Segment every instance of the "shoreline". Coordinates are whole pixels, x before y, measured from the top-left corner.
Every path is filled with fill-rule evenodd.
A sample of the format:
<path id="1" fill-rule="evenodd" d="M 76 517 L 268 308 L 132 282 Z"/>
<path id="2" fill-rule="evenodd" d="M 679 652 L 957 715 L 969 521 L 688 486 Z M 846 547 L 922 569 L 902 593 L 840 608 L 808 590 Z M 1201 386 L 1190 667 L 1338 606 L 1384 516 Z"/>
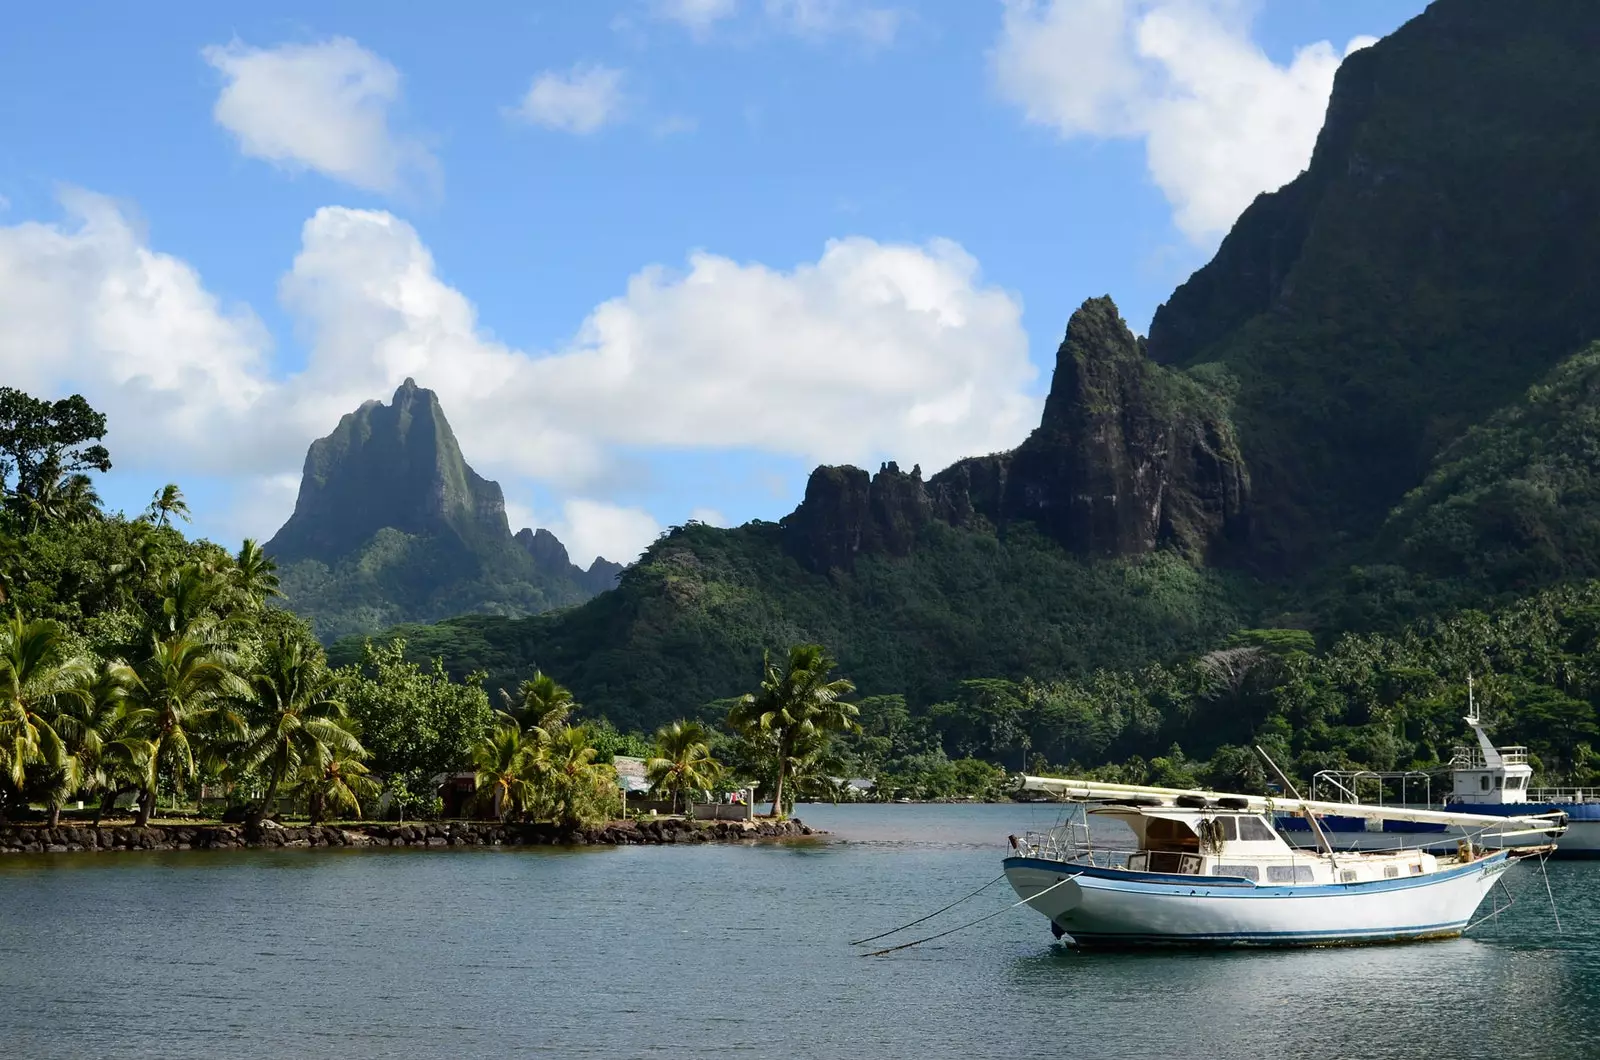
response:
<path id="1" fill-rule="evenodd" d="M 785 821 L 737 821 L 693 822 L 677 818 L 617 821 L 570 830 L 551 824 L 510 824 L 474 821 L 309 825 L 158 824 L 141 827 L 134 825 L 71 825 L 17 824 L 0 826 L 0 855 L 182 850 L 274 849 L 327 847 L 354 848 L 441 848 L 498 846 L 610 846 L 721 843 L 792 839 L 826 835 L 795 817 Z"/>

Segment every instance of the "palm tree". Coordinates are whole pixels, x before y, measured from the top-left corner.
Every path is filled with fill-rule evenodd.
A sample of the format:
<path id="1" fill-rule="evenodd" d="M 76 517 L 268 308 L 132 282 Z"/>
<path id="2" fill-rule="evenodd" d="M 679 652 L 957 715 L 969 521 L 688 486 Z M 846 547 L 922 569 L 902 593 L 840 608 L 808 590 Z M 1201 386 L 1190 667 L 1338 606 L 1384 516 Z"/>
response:
<path id="1" fill-rule="evenodd" d="M 59 699 L 85 683 L 91 671 L 87 660 L 71 652 L 65 629 L 51 620 L 25 621 L 16 610 L 11 618 L 0 625 L 0 762 L 10 782 L 20 789 L 27 780 L 27 767 L 38 763 L 55 770 L 68 769 L 66 746 L 49 720 Z"/>
<path id="2" fill-rule="evenodd" d="M 138 726 L 149 742 L 149 752 L 144 758 L 138 825 L 147 825 L 155 806 L 161 774 L 167 770 L 180 784 L 198 774 L 200 752 L 209 738 L 243 737 L 248 729 L 233 706 L 251 695 L 250 685 L 237 674 L 238 660 L 231 652 L 182 633 L 164 640 L 154 638 L 151 655 L 139 669 L 129 697 L 137 711 Z"/>
<path id="3" fill-rule="evenodd" d="M 193 633 L 214 621 L 215 611 L 228 589 L 226 581 L 214 571 L 198 563 L 186 563 L 166 576 L 162 589 L 161 622 L 167 634 L 186 636 Z"/>
<path id="4" fill-rule="evenodd" d="M 364 752 L 359 741 L 351 732 L 337 677 L 328 669 L 320 652 L 308 652 L 300 641 L 284 633 L 268 646 L 261 670 L 250 678 L 258 706 L 257 727 L 251 732 L 237 761 L 246 769 L 263 769 L 269 777 L 267 791 L 253 819 L 258 823 L 269 812 L 281 784 L 304 771 L 319 773 L 336 752 L 352 758 Z"/>
<path id="5" fill-rule="evenodd" d="M 281 596 L 276 562 L 268 556 L 254 539 L 245 539 L 235 560 L 235 565 L 228 573 L 235 586 L 245 597 L 251 606 L 259 606 L 268 596 Z"/>
<path id="6" fill-rule="evenodd" d="M 491 792 L 493 812 L 503 818 L 521 814 L 528 808 L 548 750 L 546 741 L 534 732 L 525 734 L 515 718 L 501 712 L 494 730 L 473 747 L 472 756 L 478 792 Z"/>
<path id="7" fill-rule="evenodd" d="M 58 783 L 51 794 L 50 824 L 56 827 L 63 802 L 76 791 L 107 793 L 114 799 L 120 782 L 132 775 L 133 767 L 147 749 L 134 731 L 127 698 L 135 677 L 132 670 L 120 661 L 104 661 L 85 683 L 60 696 L 53 725 L 68 752 Z"/>
<path id="8" fill-rule="evenodd" d="M 694 721 L 675 721 L 659 729 L 655 735 L 655 756 L 646 761 L 646 774 L 656 792 L 668 792 L 672 795 L 674 813 L 678 811 L 680 796 L 686 792 L 707 790 L 713 786 L 722 773 L 722 765 L 712 756 L 708 740 L 709 734 L 704 726 Z"/>
<path id="9" fill-rule="evenodd" d="M 568 718 L 577 705 L 571 692 L 551 677 L 536 669 L 532 678 L 522 681 L 515 699 L 504 688 L 500 691 L 508 713 L 518 716 L 523 723 L 551 735 L 565 726 Z"/>
<path id="10" fill-rule="evenodd" d="M 155 522 L 158 527 L 165 527 L 173 516 L 188 522 L 190 511 L 182 492 L 177 484 L 169 483 L 155 494 L 148 508 L 148 513 Z"/>
<path id="11" fill-rule="evenodd" d="M 575 829 L 588 820 L 602 817 L 616 795 L 615 771 L 612 765 L 594 762 L 598 752 L 592 742 L 592 733 L 586 725 L 562 729 L 549 743 L 547 757 L 540 769 L 552 817 L 565 828 Z"/>
<path id="12" fill-rule="evenodd" d="M 827 679 L 836 664 L 823 647 L 813 643 L 790 647 L 787 668 L 781 669 L 764 655 L 764 674 L 759 692 L 740 697 L 729 714 L 729 723 L 735 730 L 753 736 L 757 733 L 769 733 L 776 739 L 773 792 L 773 816 L 782 815 L 785 779 L 790 773 L 792 762 L 803 741 L 832 732 L 857 730 L 858 709 L 842 699 L 854 692 L 854 684 L 845 679 Z"/>
<path id="13" fill-rule="evenodd" d="M 343 810 L 352 815 L 361 816 L 361 800 L 375 797 L 381 790 L 381 785 L 370 777 L 368 768 L 361 759 L 366 755 L 333 749 L 326 761 L 316 768 L 309 767 L 303 771 L 296 790 L 306 795 L 311 825 L 319 824 L 328 810 Z"/>

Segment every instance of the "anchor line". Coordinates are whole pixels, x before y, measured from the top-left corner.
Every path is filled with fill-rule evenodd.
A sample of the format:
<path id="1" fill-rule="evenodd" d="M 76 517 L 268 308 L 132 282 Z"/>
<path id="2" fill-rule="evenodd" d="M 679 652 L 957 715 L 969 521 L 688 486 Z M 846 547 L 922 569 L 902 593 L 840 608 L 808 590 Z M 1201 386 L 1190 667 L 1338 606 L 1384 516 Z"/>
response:
<path id="1" fill-rule="evenodd" d="M 1082 873 L 1074 873 L 1056 882 L 1036 893 L 1000 910 L 991 913 L 977 919 L 940 933 L 910 942 L 860 955 L 864 957 L 876 957 L 938 939 L 984 922 L 1029 903 L 1060 886 L 1077 878 Z"/>
<path id="2" fill-rule="evenodd" d="M 851 945 L 859 945 L 886 937 L 922 923 L 935 917 L 976 896 L 996 883 L 1005 878 L 1004 872 L 976 890 L 965 896 L 934 912 L 893 929 L 873 936 L 851 942 Z"/>
<path id="3" fill-rule="evenodd" d="M 1469 923 L 1463 930 L 1463 935 L 1484 922 L 1497 919 L 1502 913 L 1510 909 L 1515 903 L 1515 897 L 1505 883 L 1503 875 L 1497 882 L 1499 888 L 1506 898 L 1506 904 L 1502 906 L 1498 905 L 1492 912 Z"/>
<path id="4" fill-rule="evenodd" d="M 1564 933 L 1561 924 L 1557 907 L 1548 877 L 1546 863 L 1548 859 L 1548 855 L 1540 855 L 1540 868 L 1544 881 L 1548 897 L 1559 935 Z"/>

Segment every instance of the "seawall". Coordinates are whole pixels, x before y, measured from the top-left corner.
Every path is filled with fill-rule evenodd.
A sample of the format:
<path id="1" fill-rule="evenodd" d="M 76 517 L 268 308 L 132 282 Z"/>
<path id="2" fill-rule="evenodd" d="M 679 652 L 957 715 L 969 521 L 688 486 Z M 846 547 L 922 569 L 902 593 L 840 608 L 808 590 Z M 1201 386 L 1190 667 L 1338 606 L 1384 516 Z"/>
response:
<path id="1" fill-rule="evenodd" d="M 554 825 L 464 821 L 305 826 L 199 825 L 104 826 L 99 827 L 64 824 L 56 828 L 27 824 L 0 826 L 0 854 L 57 853 L 133 850 L 204 850 L 327 847 L 449 847 L 482 846 L 690 844 L 796 838 L 821 834 L 799 820 L 692 822 L 671 818 L 621 821 L 569 831 Z"/>

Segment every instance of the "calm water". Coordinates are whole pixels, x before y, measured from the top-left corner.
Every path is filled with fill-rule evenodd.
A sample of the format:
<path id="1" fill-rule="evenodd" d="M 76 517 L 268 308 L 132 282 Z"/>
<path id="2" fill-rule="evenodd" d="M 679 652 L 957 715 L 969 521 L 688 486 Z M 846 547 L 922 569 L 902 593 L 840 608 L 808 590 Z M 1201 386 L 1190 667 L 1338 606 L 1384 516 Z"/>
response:
<path id="1" fill-rule="evenodd" d="M 1539 874 L 1523 866 L 1509 882 L 1518 899 L 1501 926 L 1458 941 L 1369 949 L 1166 955 L 1079 954 L 1052 943 L 1045 918 L 1021 909 L 935 943 L 878 959 L 860 959 L 847 943 L 929 912 L 996 876 L 1005 834 L 1055 822 L 1054 809 L 1017 806 L 801 807 L 805 820 L 836 832 L 833 842 L 784 846 L 501 851 L 313 851 L 88 855 L 0 859 L 0 1057 L 161 1057 L 300 1058 L 573 1056 L 914 1057 L 1585 1057 L 1600 1055 L 1600 863 L 1549 867 L 1566 934 L 1557 935 Z M 956 925 L 1015 900 L 1003 883 L 920 930 Z"/>

